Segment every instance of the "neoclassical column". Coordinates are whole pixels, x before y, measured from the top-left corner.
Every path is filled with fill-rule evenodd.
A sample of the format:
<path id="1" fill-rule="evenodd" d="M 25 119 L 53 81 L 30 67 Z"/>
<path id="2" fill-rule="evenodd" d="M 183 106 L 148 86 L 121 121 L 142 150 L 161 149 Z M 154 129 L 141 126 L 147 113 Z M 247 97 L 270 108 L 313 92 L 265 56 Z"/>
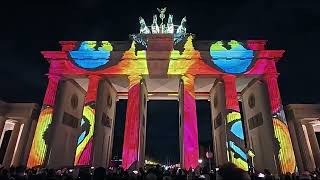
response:
<path id="1" fill-rule="evenodd" d="M 198 165 L 199 154 L 198 133 L 196 107 L 194 87 L 194 82 L 195 76 L 189 75 L 183 75 L 181 78 L 183 84 L 182 87 L 183 87 L 179 101 L 183 102 L 178 104 L 183 107 L 180 107 L 181 121 L 182 127 L 179 129 L 183 132 L 180 132 L 181 136 L 180 138 L 181 143 L 180 151 L 182 159 L 181 160 L 182 167 L 187 169 L 192 168 L 196 168 Z"/>
<path id="2" fill-rule="evenodd" d="M 14 166 L 16 167 L 21 165 L 25 165 L 24 152 L 25 154 L 27 143 L 28 145 L 29 135 L 33 133 L 31 127 L 32 123 L 32 119 L 27 119 L 29 120 L 24 120 L 23 123 L 22 129 L 19 141 L 17 145 L 18 146 L 15 154 L 13 158 L 14 158 L 13 165 Z"/>
<path id="3" fill-rule="evenodd" d="M 18 138 L 21 126 L 21 123 L 17 122 L 16 122 L 12 131 L 8 145 L 6 149 L 6 151 L 3 162 L 3 166 L 7 168 L 11 166 L 11 161 L 12 163 L 14 153 Z"/>
<path id="4" fill-rule="evenodd" d="M 303 168 L 304 169 L 299 169 L 299 172 L 310 171 L 314 170 L 315 165 L 313 160 L 312 159 L 312 155 L 311 155 L 308 147 L 309 147 L 306 139 L 302 123 L 300 122 L 303 120 L 297 120 L 293 122 L 294 128 L 296 134 L 300 152 Z"/>
<path id="5" fill-rule="evenodd" d="M 314 160 L 315 164 L 317 168 L 320 167 L 320 150 L 317 138 L 313 128 L 312 124 L 306 124 L 306 128 L 310 144 Z"/>
<path id="6" fill-rule="evenodd" d="M 55 106 L 56 94 L 59 82 L 59 81 L 61 77 L 56 75 L 49 75 L 49 80 L 47 88 L 43 102 L 43 104 L 38 120 L 30 152 L 28 160 L 27 167 L 41 166 L 45 165 L 45 161 L 48 149 L 48 145 L 49 143 L 47 138 L 44 134 L 48 134 L 48 130 L 51 125 L 53 117 L 53 114 Z"/>
<path id="7" fill-rule="evenodd" d="M 93 159 L 92 166 L 97 167 L 109 167 L 112 155 L 112 142 L 114 129 L 115 119 L 116 106 L 117 92 L 110 82 L 106 78 L 100 81 L 98 90 L 97 95 L 96 107 L 95 112 L 96 112 L 95 117 L 96 115 L 94 135 L 93 148 Z"/>
<path id="8" fill-rule="evenodd" d="M 140 124 L 141 119 L 140 115 L 141 91 L 141 83 L 142 77 L 138 75 L 132 75 L 128 77 L 129 81 L 128 99 L 127 103 L 126 118 L 125 126 L 124 139 L 122 157 L 122 167 L 125 169 L 131 168 L 129 167 L 137 168 L 138 164 L 140 164 L 139 153 L 139 147 L 141 142 L 139 141 L 140 137 L 140 135 L 139 131 L 141 123 Z"/>
<path id="9" fill-rule="evenodd" d="M 266 86 L 269 98 L 270 106 L 272 117 L 274 129 L 275 138 L 276 138 L 275 156 L 277 159 L 280 173 L 284 174 L 288 172 L 292 173 L 295 171 L 296 163 L 294 152 L 288 127 L 282 106 L 277 80 L 278 75 L 275 71 L 275 65 L 267 69 L 269 69 L 266 73 L 262 78 Z"/>
<path id="10" fill-rule="evenodd" d="M 81 125 L 82 130 L 80 135 L 78 138 L 76 151 L 74 164 L 77 166 L 84 165 L 90 165 L 92 164 L 93 156 L 93 150 L 94 132 L 94 128 L 96 120 L 96 104 L 97 94 L 99 83 L 101 77 L 96 75 L 91 75 L 87 78 L 89 78 L 89 83 L 87 92 L 85 98 L 85 103 L 83 111 L 83 115 Z"/>
<path id="11" fill-rule="evenodd" d="M 0 116 L 0 138 L 1 138 L 4 128 L 6 120 L 6 117 L 2 116 Z M 1 147 L 1 143 L 0 145 Z"/>
<path id="12" fill-rule="evenodd" d="M 19 160 L 17 160 L 17 165 L 21 165 L 25 166 L 27 163 L 29 154 L 31 149 L 32 143 L 34 136 L 36 128 L 37 123 L 37 119 L 31 119 L 31 124 L 28 132 L 26 136 L 27 136 L 27 141 L 26 139 L 24 149 L 21 155 Z"/>
<path id="13" fill-rule="evenodd" d="M 222 77 L 224 84 L 226 104 L 227 115 L 226 116 L 226 131 L 228 155 L 228 161 L 233 163 L 237 166 L 245 170 L 248 170 L 248 165 L 247 160 L 248 162 L 247 151 L 245 145 L 244 136 L 243 123 L 241 117 L 237 94 L 236 85 L 236 76 L 232 75 L 223 75 Z"/>

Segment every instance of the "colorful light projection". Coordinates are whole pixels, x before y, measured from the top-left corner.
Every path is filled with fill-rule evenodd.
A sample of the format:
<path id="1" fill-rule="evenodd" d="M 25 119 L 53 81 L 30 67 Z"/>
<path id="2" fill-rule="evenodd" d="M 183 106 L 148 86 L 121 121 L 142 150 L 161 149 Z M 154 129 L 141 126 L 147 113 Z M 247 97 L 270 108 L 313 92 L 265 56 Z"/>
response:
<path id="1" fill-rule="evenodd" d="M 74 164 L 78 166 L 83 165 L 89 165 L 90 163 L 92 151 L 93 135 L 94 131 L 95 113 L 94 105 L 92 102 L 92 104 L 84 106 L 83 115 L 83 117 L 81 121 L 81 126 L 82 132 L 79 137 L 78 140 Z"/>
<path id="2" fill-rule="evenodd" d="M 28 167 L 40 166 L 43 165 L 46 154 L 48 142 L 46 141 L 44 136 L 52 121 L 53 109 L 52 107 L 48 106 L 43 109 L 40 114 L 37 125 L 35 133 L 34 138 L 29 157 L 27 164 L 27 168 Z"/>
<path id="3" fill-rule="evenodd" d="M 227 141 L 228 147 L 229 161 L 233 163 L 237 166 L 247 171 L 248 170 L 247 155 L 244 146 L 244 134 L 242 126 L 241 116 L 239 112 L 235 111 L 229 109 L 229 113 L 227 115 Z M 241 144 L 235 144 L 235 142 L 239 142 L 240 140 Z"/>
<path id="4" fill-rule="evenodd" d="M 296 167 L 296 162 L 293 148 L 290 136 L 289 131 L 285 117 L 282 107 L 281 101 L 280 94 L 277 82 L 277 74 L 267 74 L 263 78 L 267 86 L 268 94 L 269 94 L 270 104 L 272 112 L 273 122 L 275 137 L 277 140 L 277 142 L 279 149 L 276 149 L 280 167 L 281 173 L 285 174 L 285 173 L 289 172 L 292 173 L 295 171 Z M 269 69 L 275 71 L 275 66 L 273 66 Z"/>
<path id="5" fill-rule="evenodd" d="M 37 124 L 33 141 L 28 159 L 27 166 L 29 168 L 37 166 L 42 166 L 45 164 L 46 154 L 48 149 L 49 143 L 49 139 L 48 139 L 50 135 L 48 129 L 52 126 L 52 122 L 56 93 L 60 77 L 58 76 L 54 76 L 50 75 L 49 77 L 49 81 L 45 96 L 43 103 L 43 105 Z"/>
<path id="6" fill-rule="evenodd" d="M 218 41 L 212 44 L 210 48 L 210 54 L 212 58 L 212 60 L 215 65 L 226 73 L 237 74 L 246 72 L 251 64 L 254 56 L 253 57 L 253 52 L 254 51 L 245 49 L 238 41 L 232 40 L 227 44 L 231 47 L 229 50 L 225 47 L 223 42 L 222 41 Z"/>
<path id="7" fill-rule="evenodd" d="M 132 42 L 130 49 L 123 54 L 122 59 L 118 64 L 108 67 L 103 66 L 95 68 L 96 69 L 89 69 L 83 68 L 75 63 L 76 59 L 75 59 L 70 56 L 72 60 L 73 61 L 66 61 L 65 66 L 66 70 L 67 68 L 67 73 L 82 74 L 99 74 L 120 75 L 131 75 L 138 74 L 147 75 L 148 73 L 147 63 L 146 58 L 146 52 L 145 50 L 137 51 L 135 49 L 135 42 Z M 81 54 L 78 50 L 79 59 L 84 59 L 86 58 L 90 62 L 95 60 L 93 56 L 90 55 L 92 52 L 93 54 L 98 51 L 86 51 L 82 53 Z M 108 64 L 107 62 L 106 65 Z"/>
<path id="8" fill-rule="evenodd" d="M 187 169 L 192 168 L 196 168 L 198 165 L 199 154 L 198 139 L 197 117 L 196 112 L 195 96 L 194 87 L 194 76 L 190 75 L 185 75 L 181 78 L 184 86 L 183 91 L 183 149 L 184 163 L 183 167 Z"/>
<path id="9" fill-rule="evenodd" d="M 176 50 L 171 51 L 170 60 L 167 73 L 169 75 L 174 75 L 193 74 L 222 74 L 219 71 L 211 67 L 202 61 L 200 56 L 200 52 L 194 49 L 193 42 L 192 43 L 193 38 L 192 36 L 188 36 L 187 40 L 184 46 L 184 50 L 181 55 L 180 52 Z"/>
<path id="10" fill-rule="evenodd" d="M 278 141 L 279 147 L 280 147 L 278 155 L 280 164 L 281 172 L 294 172 L 296 167 L 296 163 L 294 153 L 290 136 L 289 131 L 287 126 L 288 125 L 281 121 L 283 120 L 278 119 L 279 116 L 273 118 L 273 123 L 275 134 L 275 136 Z"/>
<path id="11" fill-rule="evenodd" d="M 136 164 L 138 160 L 139 140 L 139 136 L 140 114 L 140 82 L 142 78 L 141 76 L 137 75 L 132 75 L 128 77 L 129 79 L 129 86 L 128 97 L 127 108 L 125 126 L 124 139 L 122 157 L 122 166 L 125 170 Z"/>
<path id="12" fill-rule="evenodd" d="M 247 171 L 248 169 L 248 165 L 247 160 L 248 160 L 245 146 L 244 135 L 240 111 L 238 103 L 236 88 L 235 79 L 236 77 L 232 75 L 225 75 L 223 77 L 225 89 L 226 104 L 227 114 L 226 131 L 227 129 L 227 138 L 228 160 L 233 163 L 240 168 Z"/>
<path id="13" fill-rule="evenodd" d="M 110 55 L 110 54 L 113 49 L 112 44 L 107 41 L 98 42 L 96 41 L 82 41 L 79 48 L 77 51 L 70 51 L 69 53 L 72 58 L 77 65 L 82 68 L 89 69 L 93 69 L 98 68 L 108 63 Z"/>
<path id="14" fill-rule="evenodd" d="M 76 151 L 74 165 L 77 166 L 87 166 L 92 164 L 93 146 L 93 139 L 95 120 L 95 106 L 97 94 L 97 91 L 99 83 L 100 78 L 101 77 L 93 75 L 89 76 L 89 84 L 87 93 L 85 99 L 85 105 L 83 111 L 83 116 L 81 122 L 81 127 L 82 131 L 79 136 Z"/>
<path id="15" fill-rule="evenodd" d="M 87 65 L 79 63 L 80 60 L 85 60 L 94 61 L 100 58 L 93 55 L 97 52 L 103 55 L 108 62 L 112 46 L 105 46 L 103 49 L 103 43 L 92 41 L 83 41 L 78 51 L 70 51 L 70 56 L 74 61 L 65 60 L 63 63 L 58 63 L 64 74 L 71 74 L 84 75 L 97 74 L 120 75 L 126 75 L 134 77 L 137 75 L 147 75 L 149 74 L 147 66 L 146 51 L 136 51 L 134 42 L 129 50 L 124 53 L 120 61 L 115 65 L 108 67 L 104 66 L 104 61 L 101 63 Z M 184 47 L 185 49 L 181 55 L 179 51 L 173 50 L 171 53 L 167 75 L 182 75 L 186 74 L 201 75 L 226 75 L 228 70 L 223 70 L 222 68 L 218 69 L 207 64 L 203 61 L 200 55 L 200 52 L 195 50 L 192 43 L 192 36 L 189 36 Z M 244 151 L 242 146 L 238 144 L 238 139 L 243 139 L 242 127 L 241 118 L 239 116 L 238 120 L 230 120 L 230 133 L 237 139 L 228 141 L 230 149 L 229 153 L 235 163 L 245 168 L 246 164 L 243 154 Z M 252 58 L 253 54 L 252 50 L 243 49 L 243 46 L 238 42 L 232 41 L 228 43 L 232 48 L 228 50 L 223 45 L 219 46 L 212 46 L 212 49 L 216 52 L 220 51 L 232 51 L 236 56 L 226 56 L 229 57 L 236 57 L 241 60 Z M 124 146 L 124 154 L 129 154 L 124 156 L 124 167 L 128 167 L 133 164 L 133 162 L 137 160 L 137 153 L 134 153 L 135 146 L 131 145 L 135 138 L 130 135 L 126 135 L 126 138 L 129 145 Z M 249 65 L 245 69 L 245 74 L 262 74 L 271 60 L 258 59 L 253 67 L 248 71 Z M 79 136 L 79 146 L 84 140 L 89 133 L 88 128 L 83 128 L 88 129 Z M 238 106 L 228 108 L 231 112 L 239 113 Z M 128 126 L 134 127 L 134 120 L 128 121 L 129 125 Z M 78 52 L 78 56 L 76 55 L 72 57 L 71 52 Z M 132 88 L 132 92 L 136 92 L 134 86 L 130 86 Z M 127 110 L 129 114 L 137 110 Z M 135 118 L 132 114 L 130 118 L 135 119 Z M 138 103 L 133 101 L 131 104 Z M 105 55 L 107 51 L 109 55 Z M 133 85 L 137 83 L 129 83 Z M 223 53 L 220 53 L 222 58 Z M 87 126 L 84 123 L 83 127 Z M 230 65 L 233 67 L 236 65 Z"/>

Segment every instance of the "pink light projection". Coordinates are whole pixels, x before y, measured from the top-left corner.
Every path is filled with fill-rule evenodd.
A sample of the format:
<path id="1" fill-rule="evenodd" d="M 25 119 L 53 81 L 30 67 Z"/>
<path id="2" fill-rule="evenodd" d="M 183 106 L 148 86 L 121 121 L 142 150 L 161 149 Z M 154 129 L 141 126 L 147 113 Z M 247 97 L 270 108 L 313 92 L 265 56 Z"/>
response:
<path id="1" fill-rule="evenodd" d="M 195 96 L 194 89 L 194 77 L 190 75 L 186 76 L 182 76 L 183 84 L 184 84 L 183 105 L 183 150 L 184 162 L 183 167 L 187 169 L 192 168 L 196 168 L 198 165 L 199 154 L 198 141 L 197 115 L 196 112 Z"/>

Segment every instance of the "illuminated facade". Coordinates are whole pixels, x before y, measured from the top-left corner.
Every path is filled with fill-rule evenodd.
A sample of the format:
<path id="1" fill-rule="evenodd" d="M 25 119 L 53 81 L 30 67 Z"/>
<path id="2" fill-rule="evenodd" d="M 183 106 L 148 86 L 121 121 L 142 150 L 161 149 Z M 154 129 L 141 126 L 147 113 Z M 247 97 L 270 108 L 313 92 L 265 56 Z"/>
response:
<path id="1" fill-rule="evenodd" d="M 276 173 L 294 172 L 296 168 L 296 162 L 286 121 L 283 111 L 277 81 L 278 74 L 275 63 L 283 56 L 284 50 L 265 50 L 266 40 L 226 41 L 197 41 L 192 34 L 187 33 L 185 28 L 186 18 L 182 19 L 180 25 L 172 25 L 173 16 L 169 15 L 167 25 L 163 22 L 165 9 L 159 9 L 161 24 L 157 25 L 157 16 L 154 17 L 151 27 L 146 25 L 145 19 L 140 18 L 140 33 L 131 35 L 131 41 L 60 41 L 62 49 L 58 51 L 42 51 L 43 56 L 50 63 L 48 88 L 43 103 L 28 161 L 28 167 L 41 166 L 57 167 L 62 166 L 108 166 L 110 159 L 113 139 L 114 117 L 116 100 L 121 98 L 128 99 L 124 136 L 124 141 L 122 159 L 124 169 L 142 167 L 145 161 L 146 118 L 147 100 L 159 100 L 174 99 L 179 101 L 180 160 L 181 166 L 188 169 L 198 166 L 199 153 L 196 103 L 196 99 L 208 99 L 211 103 L 211 109 L 215 164 L 221 165 L 227 162 L 232 162 L 242 169 L 248 170 L 249 164 L 253 164 L 257 169 L 267 168 Z M 256 156 L 252 159 L 247 156 L 250 149 Z M 71 108 L 65 99 L 70 99 Z M 72 158 L 63 159 L 62 155 Z"/>

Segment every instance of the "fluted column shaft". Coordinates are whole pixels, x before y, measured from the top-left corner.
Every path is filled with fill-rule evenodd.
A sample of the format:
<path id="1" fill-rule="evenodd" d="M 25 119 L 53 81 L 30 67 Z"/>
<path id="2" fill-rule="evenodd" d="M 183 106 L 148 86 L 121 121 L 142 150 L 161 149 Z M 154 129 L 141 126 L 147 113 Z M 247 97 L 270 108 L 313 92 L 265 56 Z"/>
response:
<path id="1" fill-rule="evenodd" d="M 12 131 L 8 145 L 6 149 L 6 151 L 3 162 L 3 166 L 7 168 L 11 166 L 12 159 L 15 157 L 13 157 L 15 150 L 15 149 L 18 143 L 17 141 L 18 139 L 21 126 L 21 123 L 16 122 Z"/>
<path id="2" fill-rule="evenodd" d="M 182 150 L 183 159 L 182 163 L 183 167 L 187 169 L 192 168 L 196 168 L 198 165 L 199 154 L 198 133 L 196 103 L 195 98 L 194 85 L 194 81 L 195 77 L 189 74 L 187 75 L 182 76 L 183 86 L 183 97 L 182 102 L 183 100 L 182 107 L 183 114 L 182 117 L 183 117 L 182 121 L 183 127 L 182 126 L 183 136 L 183 141 Z"/>
<path id="3" fill-rule="evenodd" d="M 94 129 L 96 118 L 95 111 L 96 113 L 96 101 L 98 88 L 101 77 L 99 76 L 94 75 L 90 75 L 89 78 L 89 83 L 87 92 L 85 98 L 85 103 L 83 111 L 82 121 L 83 121 L 81 124 L 82 132 L 78 138 L 74 164 L 78 166 L 83 165 L 92 165 L 93 157 L 93 153 Z"/>
<path id="4" fill-rule="evenodd" d="M 275 143 L 275 156 L 277 160 L 279 168 L 279 172 L 284 174 L 288 172 L 293 173 L 295 170 L 296 162 L 290 135 L 288 127 L 282 106 L 277 80 L 278 74 L 274 72 L 267 72 L 262 78 L 266 86 L 268 94 L 273 123 L 275 138 L 276 138 Z"/>
<path id="5" fill-rule="evenodd" d="M 138 158 L 139 148 L 139 139 L 140 119 L 140 105 L 141 97 L 140 99 L 141 93 L 141 83 L 142 77 L 138 75 L 133 75 L 128 77 L 129 81 L 128 99 L 127 104 L 126 117 L 124 137 L 124 140 L 122 156 L 122 166 L 124 169 L 128 169 L 129 167 L 134 166 L 138 164 L 139 156 Z"/>
<path id="6" fill-rule="evenodd" d="M 320 150 L 316 135 L 314 131 L 314 129 L 312 125 L 311 124 L 307 124 L 306 127 L 307 132 L 309 139 L 310 144 L 313 156 L 316 167 L 320 167 Z"/>
<path id="7" fill-rule="evenodd" d="M 53 115 L 56 97 L 59 81 L 61 77 L 59 76 L 53 75 L 49 75 L 49 80 L 47 88 L 43 102 L 43 105 L 39 116 L 34 137 L 29 156 L 28 160 L 27 167 L 41 166 L 45 165 L 45 161 L 46 157 L 47 157 L 49 140 L 45 138 L 45 134 L 48 134 L 48 131 L 47 131 L 52 124 Z"/>
<path id="8" fill-rule="evenodd" d="M 226 132 L 227 142 L 228 156 L 229 154 L 228 160 L 233 163 L 240 168 L 245 169 L 243 170 L 248 170 L 248 160 L 246 146 L 245 148 L 244 134 L 239 105 L 238 100 L 236 86 L 236 76 L 232 75 L 225 75 L 222 77 L 224 84 L 227 114 L 226 117 Z"/>

